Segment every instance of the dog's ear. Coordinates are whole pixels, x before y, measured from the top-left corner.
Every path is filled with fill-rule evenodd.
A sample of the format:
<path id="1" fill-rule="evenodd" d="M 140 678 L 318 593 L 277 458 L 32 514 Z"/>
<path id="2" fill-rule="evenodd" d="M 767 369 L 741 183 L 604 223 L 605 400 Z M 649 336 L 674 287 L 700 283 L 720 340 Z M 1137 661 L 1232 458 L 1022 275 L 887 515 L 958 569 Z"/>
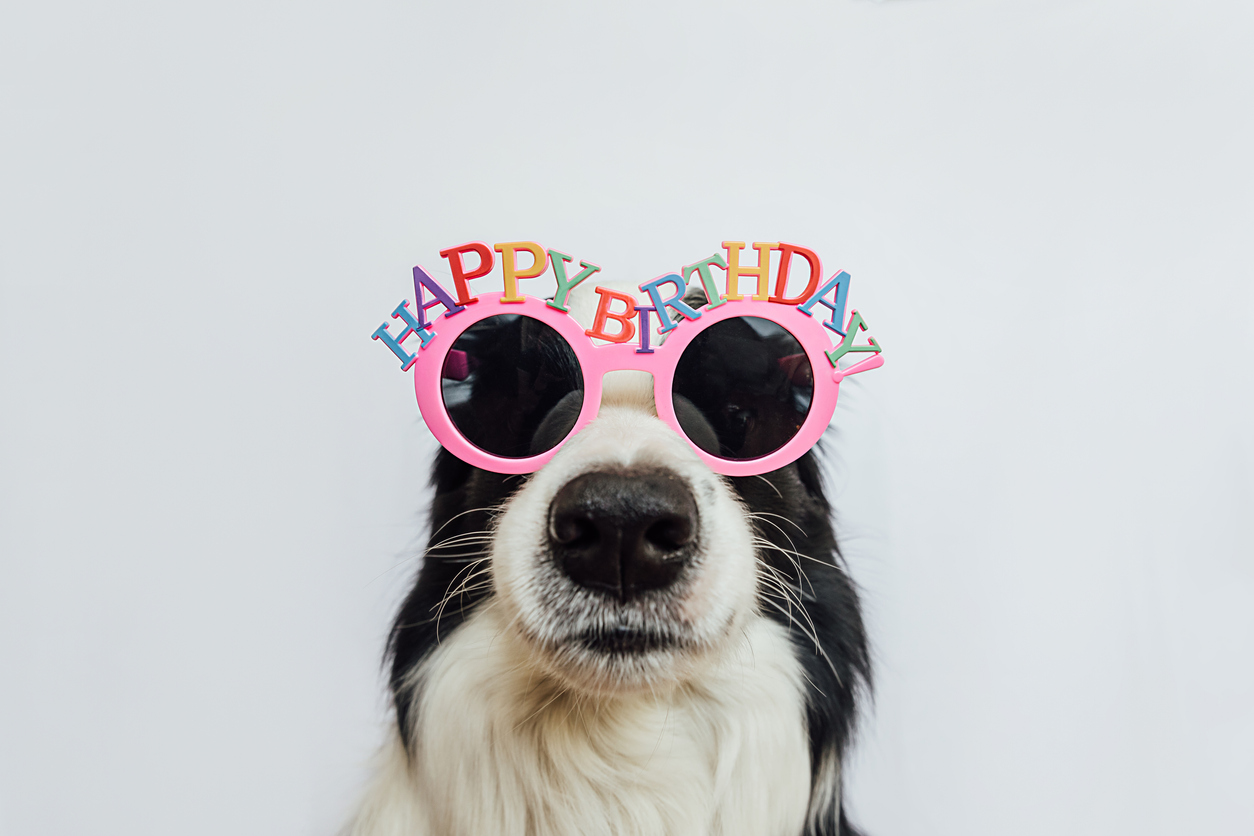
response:
<path id="1" fill-rule="evenodd" d="M 795 466 L 799 481 L 811 498 L 825 509 L 830 507 L 825 491 L 820 463 L 823 452 L 820 441 L 814 449 L 805 454 L 795 462 Z"/>
<path id="2" fill-rule="evenodd" d="M 532 439 L 530 449 L 531 456 L 548 451 L 561 442 L 574 426 L 583 407 L 583 390 L 576 390 L 568 393 L 541 419 Z"/>
<path id="3" fill-rule="evenodd" d="M 701 449 L 716 456 L 720 451 L 717 434 L 714 428 L 697 407 L 687 398 L 675 392 L 673 396 L 673 403 L 677 419 L 689 439 Z"/>
<path id="4" fill-rule="evenodd" d="M 458 490 L 464 486 L 472 471 L 472 467 L 441 447 L 436 454 L 432 467 L 430 483 L 437 496 L 446 495 Z"/>
<path id="5" fill-rule="evenodd" d="M 683 298 L 683 302 L 696 310 L 707 305 L 709 301 L 702 285 L 697 282 L 688 288 Z"/>

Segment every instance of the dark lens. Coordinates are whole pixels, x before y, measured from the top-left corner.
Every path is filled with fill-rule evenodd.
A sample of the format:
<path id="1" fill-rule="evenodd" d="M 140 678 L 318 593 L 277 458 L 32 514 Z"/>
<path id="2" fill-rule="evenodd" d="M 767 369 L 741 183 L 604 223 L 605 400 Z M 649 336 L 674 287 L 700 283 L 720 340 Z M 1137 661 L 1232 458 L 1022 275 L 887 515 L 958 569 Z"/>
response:
<path id="1" fill-rule="evenodd" d="M 527 316 L 508 314 L 489 317 L 470 327 L 457 339 L 445 359 L 442 374 L 443 402 L 455 426 L 472 444 L 489 453 L 504 457 L 517 458 L 540 454 L 559 444 L 574 426 L 583 404 L 583 380 L 578 361 L 569 344 L 551 327 Z"/>
<path id="2" fill-rule="evenodd" d="M 688 346 L 677 363 L 673 387 L 673 400 L 678 423 L 695 445 L 722 458 L 741 460 L 762 457 L 780 448 L 799 431 L 808 413 L 813 395 L 813 371 L 803 348 L 791 333 L 772 321 L 757 317 L 730 318 L 704 329 Z"/>

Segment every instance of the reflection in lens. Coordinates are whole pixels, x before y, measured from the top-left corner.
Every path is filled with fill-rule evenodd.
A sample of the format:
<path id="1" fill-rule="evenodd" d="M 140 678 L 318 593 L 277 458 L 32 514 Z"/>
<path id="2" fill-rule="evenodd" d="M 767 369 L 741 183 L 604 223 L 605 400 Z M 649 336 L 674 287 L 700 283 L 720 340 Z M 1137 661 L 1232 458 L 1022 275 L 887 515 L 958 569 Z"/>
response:
<path id="1" fill-rule="evenodd" d="M 677 364 L 673 387 L 673 400 L 678 423 L 693 443 L 707 452 L 728 459 L 742 460 L 762 457 L 782 447 L 800 430 L 808 413 L 813 395 L 813 371 L 802 346 L 786 329 L 768 319 L 747 316 L 728 319 L 706 328 L 687 346 Z"/>
<path id="2" fill-rule="evenodd" d="M 520 458 L 547 452 L 563 440 L 575 424 L 583 404 L 583 380 L 578 361 L 571 347 L 553 328 L 533 318 L 515 313 L 489 317 L 468 328 L 455 342 L 445 358 L 442 374 L 442 397 L 451 420 L 466 439 L 484 451 L 503 457 Z"/>

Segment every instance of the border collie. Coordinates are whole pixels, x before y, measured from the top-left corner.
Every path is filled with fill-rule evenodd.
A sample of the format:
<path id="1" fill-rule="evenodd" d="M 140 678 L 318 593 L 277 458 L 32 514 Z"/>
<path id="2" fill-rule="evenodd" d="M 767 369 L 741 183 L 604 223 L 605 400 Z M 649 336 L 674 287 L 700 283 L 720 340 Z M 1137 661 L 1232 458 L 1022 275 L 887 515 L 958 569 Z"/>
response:
<path id="1" fill-rule="evenodd" d="M 831 836 L 852 834 L 841 800 L 841 763 L 850 739 L 857 701 L 869 684 L 868 648 L 855 588 L 842 565 L 815 453 L 765 475 L 730 479 L 710 472 L 678 435 L 655 415 L 650 377 L 641 371 L 608 374 L 599 415 L 534 475 L 506 476 L 471 467 L 441 449 L 434 462 L 430 541 L 415 584 L 395 620 L 387 647 L 396 724 L 383 750 L 378 772 L 348 833 L 352 836 Z M 571 311 L 582 322 L 590 321 L 586 296 L 576 292 Z"/>

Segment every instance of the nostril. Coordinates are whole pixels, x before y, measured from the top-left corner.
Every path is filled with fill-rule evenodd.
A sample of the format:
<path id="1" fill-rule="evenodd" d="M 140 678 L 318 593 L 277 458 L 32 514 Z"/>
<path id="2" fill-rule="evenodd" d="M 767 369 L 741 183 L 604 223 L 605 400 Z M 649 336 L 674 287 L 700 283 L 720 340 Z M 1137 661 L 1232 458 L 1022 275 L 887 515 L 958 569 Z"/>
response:
<path id="1" fill-rule="evenodd" d="M 594 546 L 600 538 L 600 533 L 594 522 L 585 517 L 570 515 L 557 515 L 552 522 L 550 536 L 557 543 L 566 547 L 576 549 Z"/>
<path id="2" fill-rule="evenodd" d="M 691 517 L 672 516 L 663 518 L 650 525 L 645 532 L 644 537 L 649 543 L 660 550 L 668 552 L 681 550 L 693 540 L 693 529 Z"/>

